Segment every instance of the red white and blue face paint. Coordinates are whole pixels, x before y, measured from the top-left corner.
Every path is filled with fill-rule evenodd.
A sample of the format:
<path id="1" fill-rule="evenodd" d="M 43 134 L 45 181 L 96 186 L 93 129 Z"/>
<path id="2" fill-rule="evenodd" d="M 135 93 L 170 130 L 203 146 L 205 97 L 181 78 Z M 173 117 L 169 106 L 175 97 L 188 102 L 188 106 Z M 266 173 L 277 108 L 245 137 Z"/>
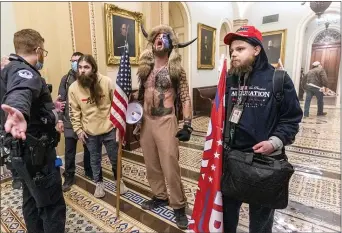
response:
<path id="1" fill-rule="evenodd" d="M 158 35 L 156 39 L 157 41 L 158 39 L 162 41 L 163 45 L 163 46 L 165 49 L 169 49 L 170 48 L 169 35 L 167 34 L 162 33 Z"/>

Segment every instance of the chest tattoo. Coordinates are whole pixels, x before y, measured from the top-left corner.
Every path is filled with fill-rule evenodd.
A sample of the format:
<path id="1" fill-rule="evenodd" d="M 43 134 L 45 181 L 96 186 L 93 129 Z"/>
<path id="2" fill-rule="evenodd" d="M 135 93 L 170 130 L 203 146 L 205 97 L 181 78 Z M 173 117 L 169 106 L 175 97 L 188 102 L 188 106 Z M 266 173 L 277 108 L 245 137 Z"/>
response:
<path id="1" fill-rule="evenodd" d="M 152 94 L 154 98 L 155 94 L 159 101 L 157 106 L 154 105 L 154 101 L 153 100 L 153 105 L 151 109 L 151 115 L 154 116 L 162 116 L 167 115 L 172 113 L 173 108 L 166 108 L 164 104 L 165 98 L 165 93 L 170 90 L 171 86 L 171 83 L 168 71 L 166 68 L 164 68 L 158 72 L 155 78 L 155 89 L 156 93 Z"/>

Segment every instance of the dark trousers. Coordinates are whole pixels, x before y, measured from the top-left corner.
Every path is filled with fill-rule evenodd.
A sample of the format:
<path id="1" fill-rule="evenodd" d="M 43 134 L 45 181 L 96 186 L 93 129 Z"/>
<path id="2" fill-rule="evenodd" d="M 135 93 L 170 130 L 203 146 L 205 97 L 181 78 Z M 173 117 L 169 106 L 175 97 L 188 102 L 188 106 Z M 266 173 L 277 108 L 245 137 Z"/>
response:
<path id="1" fill-rule="evenodd" d="M 304 116 L 308 117 L 309 115 L 309 111 L 312 97 L 315 96 L 316 96 L 317 100 L 317 107 L 318 107 L 317 111 L 317 115 L 322 115 L 323 113 L 323 109 L 324 105 L 323 100 L 323 92 L 320 92 L 318 88 L 308 86 L 306 89 L 306 96 L 304 108 Z"/>
<path id="2" fill-rule="evenodd" d="M 24 219 L 28 233 L 65 233 L 66 210 L 66 206 L 62 190 L 62 180 L 60 174 L 60 169 L 55 167 L 55 163 L 56 153 L 55 148 L 51 148 L 45 153 L 47 160 L 45 166 L 38 168 L 31 165 L 31 155 L 27 148 L 23 154 L 24 161 L 17 161 L 13 166 L 17 171 L 22 181 L 23 187 L 23 204 L 22 206 Z M 37 171 L 40 176 L 37 176 Z"/>
<path id="3" fill-rule="evenodd" d="M 67 137 L 69 138 L 65 138 L 65 172 L 66 176 L 73 177 L 74 177 L 76 167 L 75 162 L 75 158 L 78 140 L 72 137 Z M 86 145 L 83 144 L 84 152 L 84 166 L 85 174 L 88 176 L 92 176 L 92 171 L 90 163 L 90 154 L 88 149 Z M 102 175 L 102 169 L 101 171 L 101 177 Z"/>
<path id="4" fill-rule="evenodd" d="M 24 219 L 28 233 L 64 233 L 65 231 L 66 211 L 66 207 L 61 188 L 61 181 L 53 188 L 48 188 L 55 191 L 56 195 L 61 197 L 57 199 L 52 204 L 41 208 L 37 208 L 35 199 L 34 199 L 26 185 L 27 184 L 23 184 L 23 207 L 22 205 Z"/>
<path id="5" fill-rule="evenodd" d="M 272 229 L 274 217 L 274 211 L 276 210 L 251 204 L 249 207 L 249 218 L 250 222 L 249 227 L 249 233 L 272 233 Z M 240 208 L 243 202 L 229 198 L 223 196 L 223 215 L 224 229 L 224 233 L 236 233 L 239 219 Z"/>
<path id="6" fill-rule="evenodd" d="M 301 102 L 303 99 L 304 94 L 304 90 L 300 84 L 299 90 L 298 97 Z"/>
<path id="7" fill-rule="evenodd" d="M 102 145 L 103 143 L 105 147 L 112 166 L 112 172 L 113 170 L 115 180 L 116 180 L 117 172 L 116 174 L 117 168 L 118 143 L 116 141 L 116 129 L 114 129 L 109 132 L 101 135 L 93 136 L 92 135 L 88 135 L 87 142 L 86 144 L 91 155 L 91 165 L 93 173 L 94 181 L 96 182 L 100 182 L 102 181 L 102 177 L 100 173 L 102 169 L 101 163 L 102 159 Z"/>
<path id="8" fill-rule="evenodd" d="M 13 180 L 17 180 L 20 179 L 18 172 L 14 169 L 10 163 L 8 163 L 7 165 L 6 163 L 6 168 L 11 171 L 12 177 Z"/>

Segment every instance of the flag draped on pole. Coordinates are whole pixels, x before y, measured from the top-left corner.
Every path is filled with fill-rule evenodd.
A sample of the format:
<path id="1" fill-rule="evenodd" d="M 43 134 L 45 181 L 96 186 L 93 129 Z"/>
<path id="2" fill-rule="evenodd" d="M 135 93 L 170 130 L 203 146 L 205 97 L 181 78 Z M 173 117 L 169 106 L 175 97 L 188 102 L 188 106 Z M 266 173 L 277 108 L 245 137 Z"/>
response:
<path id="1" fill-rule="evenodd" d="M 215 100 L 211 112 L 211 116 L 206 137 L 199 178 L 198 185 L 192 217 L 189 223 L 189 228 L 191 232 L 223 232 L 223 222 L 222 197 L 220 183 L 222 172 L 223 142 L 223 132 L 225 116 L 224 97 L 225 93 L 227 62 L 225 58 L 224 60 L 221 71 Z"/>
<path id="2" fill-rule="evenodd" d="M 112 104 L 111 109 L 110 119 L 115 127 L 119 130 L 120 138 L 124 137 L 126 129 L 126 115 L 128 103 L 128 99 L 130 94 L 132 90 L 131 69 L 129 57 L 128 53 L 127 48 L 125 48 L 120 60 L 120 65 L 118 75 L 116 81 L 116 86 L 113 95 L 113 100 Z"/>

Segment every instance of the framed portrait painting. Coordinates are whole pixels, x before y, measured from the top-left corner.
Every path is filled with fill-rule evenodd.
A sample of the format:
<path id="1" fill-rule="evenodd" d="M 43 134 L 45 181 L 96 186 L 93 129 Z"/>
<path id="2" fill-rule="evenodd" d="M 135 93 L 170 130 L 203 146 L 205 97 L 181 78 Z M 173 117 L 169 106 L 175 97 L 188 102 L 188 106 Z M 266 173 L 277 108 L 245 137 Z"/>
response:
<path id="1" fill-rule="evenodd" d="M 197 68 L 200 69 L 213 69 L 215 65 L 215 52 L 216 32 L 216 28 L 211 27 L 200 23 L 198 23 L 198 44 L 197 55 L 198 53 L 197 62 Z"/>
<path id="2" fill-rule="evenodd" d="M 267 55 L 269 63 L 271 63 L 275 67 L 278 63 L 278 59 L 280 58 L 283 65 L 284 65 L 285 54 L 286 34 L 286 29 L 282 30 L 278 30 L 276 31 L 264 32 L 262 33 L 263 41 L 262 43 L 265 51 Z"/>
<path id="3" fill-rule="evenodd" d="M 105 12 L 106 32 L 107 64 L 112 65 L 119 64 L 121 55 L 124 51 L 125 46 L 127 46 L 131 64 L 138 64 L 139 55 L 140 51 L 139 45 L 140 41 L 140 37 L 139 33 L 140 29 L 140 25 L 142 20 L 142 13 L 129 11 L 124 9 L 122 9 L 115 5 L 105 3 Z"/>

